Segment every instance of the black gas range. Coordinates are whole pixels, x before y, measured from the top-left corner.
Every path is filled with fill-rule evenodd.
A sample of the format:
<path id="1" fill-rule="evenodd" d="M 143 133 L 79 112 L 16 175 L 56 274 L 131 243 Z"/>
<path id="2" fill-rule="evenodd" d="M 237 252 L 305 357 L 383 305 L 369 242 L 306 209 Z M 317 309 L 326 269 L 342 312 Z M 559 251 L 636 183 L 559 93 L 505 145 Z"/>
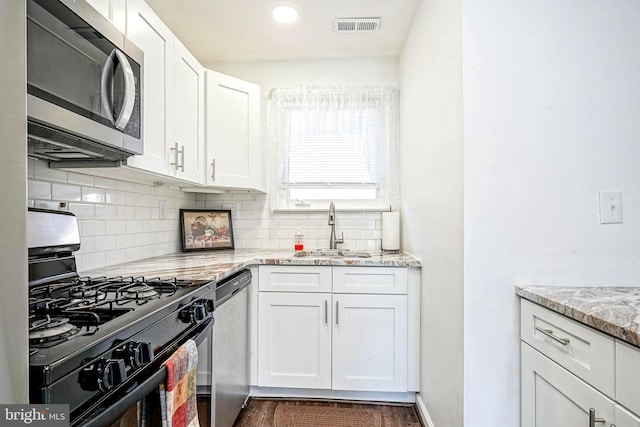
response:
<path id="1" fill-rule="evenodd" d="M 73 252 L 79 250 L 80 242 L 76 217 L 70 213 L 29 208 L 28 216 L 29 270 L 29 325 L 30 403 L 70 404 L 71 425 L 107 425 L 133 404 L 147 395 L 164 380 L 166 373 L 163 363 L 185 340 L 194 339 L 198 342 L 208 336 L 214 323 L 215 283 L 198 284 L 176 278 L 140 277 L 79 277 Z"/>

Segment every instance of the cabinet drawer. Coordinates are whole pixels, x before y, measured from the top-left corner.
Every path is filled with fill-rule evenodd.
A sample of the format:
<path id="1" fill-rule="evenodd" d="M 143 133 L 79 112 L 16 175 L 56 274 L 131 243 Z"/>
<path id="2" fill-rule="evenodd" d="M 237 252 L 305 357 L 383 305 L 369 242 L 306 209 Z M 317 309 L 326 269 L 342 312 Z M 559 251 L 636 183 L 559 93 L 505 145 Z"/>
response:
<path id="1" fill-rule="evenodd" d="M 615 385 L 616 393 L 616 400 L 636 414 L 640 414 L 640 393 L 638 393 L 638 385 L 640 382 L 640 349 L 623 342 L 616 340 L 616 381 Z"/>
<path id="2" fill-rule="evenodd" d="M 311 266 L 259 266 L 259 290 L 264 291 L 287 292 L 331 292 L 331 266 L 325 266 L 317 267 Z"/>
<path id="3" fill-rule="evenodd" d="M 355 293 L 378 294 L 401 294 L 403 295 L 407 293 L 407 268 L 374 267 L 333 267 L 333 293 Z"/>
<path id="4" fill-rule="evenodd" d="M 529 301 L 521 299 L 521 339 L 565 368 L 610 397 L 614 397 L 615 357 L 615 348 L 614 339 L 591 328 Z"/>

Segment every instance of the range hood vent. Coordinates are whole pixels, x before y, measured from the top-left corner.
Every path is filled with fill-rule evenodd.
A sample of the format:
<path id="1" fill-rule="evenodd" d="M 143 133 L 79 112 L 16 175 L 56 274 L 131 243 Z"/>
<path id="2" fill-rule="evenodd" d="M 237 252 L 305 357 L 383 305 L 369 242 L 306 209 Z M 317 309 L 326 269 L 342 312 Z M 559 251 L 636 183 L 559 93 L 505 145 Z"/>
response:
<path id="1" fill-rule="evenodd" d="M 379 29 L 381 18 L 334 18 L 333 28 L 334 32 L 345 32 L 349 33 L 360 32 L 371 32 L 376 31 Z"/>

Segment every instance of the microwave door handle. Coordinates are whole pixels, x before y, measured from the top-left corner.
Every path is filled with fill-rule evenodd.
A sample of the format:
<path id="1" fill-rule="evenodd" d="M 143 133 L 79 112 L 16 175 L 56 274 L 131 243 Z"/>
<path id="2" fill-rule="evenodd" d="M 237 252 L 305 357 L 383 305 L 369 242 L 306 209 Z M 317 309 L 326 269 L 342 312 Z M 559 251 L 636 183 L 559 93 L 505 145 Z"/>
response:
<path id="1" fill-rule="evenodd" d="M 124 102 L 120 113 L 115 122 L 115 127 L 122 130 L 126 127 L 131 117 L 135 103 L 136 89 L 136 84 L 134 74 L 131 66 L 126 55 L 119 50 L 115 50 L 115 54 L 121 66 L 124 79 Z"/>
<path id="2" fill-rule="evenodd" d="M 116 49 L 114 49 L 106 60 L 102 70 L 101 81 L 101 95 L 102 107 L 104 111 L 104 115 L 112 124 L 114 121 L 112 110 L 113 110 L 111 95 L 112 82 L 113 82 L 112 76 L 114 67 L 114 62 L 116 54 Z"/>

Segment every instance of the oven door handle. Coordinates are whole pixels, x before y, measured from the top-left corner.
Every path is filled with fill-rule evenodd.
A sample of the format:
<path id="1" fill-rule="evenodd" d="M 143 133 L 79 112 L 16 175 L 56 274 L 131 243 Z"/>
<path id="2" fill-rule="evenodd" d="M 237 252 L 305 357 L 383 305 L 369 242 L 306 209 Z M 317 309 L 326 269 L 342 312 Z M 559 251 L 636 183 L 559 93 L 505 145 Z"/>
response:
<path id="1" fill-rule="evenodd" d="M 159 369 L 130 392 L 128 392 L 119 400 L 109 407 L 103 410 L 94 417 L 79 425 L 83 427 L 96 427 L 109 425 L 119 418 L 123 413 L 137 402 L 152 392 L 162 383 L 166 380 L 167 374 L 167 369 L 165 365 L 161 365 Z M 214 324 L 214 319 L 211 317 L 205 327 L 196 336 L 191 338 L 199 345 L 209 334 Z M 205 319 L 199 326 L 207 322 Z"/>

